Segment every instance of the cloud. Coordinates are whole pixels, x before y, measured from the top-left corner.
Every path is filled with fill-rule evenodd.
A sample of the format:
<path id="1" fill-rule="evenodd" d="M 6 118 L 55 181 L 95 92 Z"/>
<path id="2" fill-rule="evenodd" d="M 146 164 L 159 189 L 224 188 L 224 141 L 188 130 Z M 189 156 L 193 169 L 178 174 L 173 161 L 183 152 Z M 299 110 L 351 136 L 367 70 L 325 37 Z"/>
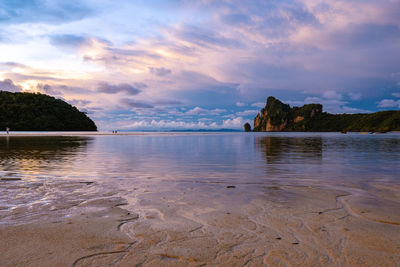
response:
<path id="1" fill-rule="evenodd" d="M 253 107 L 264 108 L 266 104 L 267 103 L 261 102 L 257 102 L 250 105 Z"/>
<path id="2" fill-rule="evenodd" d="M 149 120 L 144 119 L 130 122 L 122 121 L 117 122 L 115 126 L 109 127 L 110 128 L 118 128 L 126 130 L 159 130 L 182 129 L 180 130 L 189 129 L 195 130 L 204 129 L 212 130 L 223 129 L 242 129 L 244 122 L 242 118 L 236 118 L 232 119 L 225 120 L 220 123 L 214 121 L 209 119 L 199 119 L 197 122 L 193 121 L 185 121 L 177 119 L 175 120 L 155 120 L 157 119 Z"/>
<path id="3" fill-rule="evenodd" d="M 348 95 L 349 96 L 351 100 L 360 100 L 362 96 L 362 94 L 360 93 L 355 93 L 352 92 L 348 93 Z"/>
<path id="4" fill-rule="evenodd" d="M 395 97 L 400 98 L 400 93 L 392 93 L 392 96 Z"/>
<path id="5" fill-rule="evenodd" d="M 31 90 L 36 91 L 55 96 L 59 96 L 58 97 L 72 94 L 77 95 L 75 94 L 80 94 L 88 96 L 89 95 L 93 94 L 94 92 L 88 89 L 82 87 L 65 85 L 63 84 L 56 84 L 52 85 L 48 84 L 39 83 L 34 85 L 31 88 Z"/>
<path id="6" fill-rule="evenodd" d="M 324 97 L 322 98 L 314 96 L 310 96 L 305 98 L 304 101 L 297 101 L 297 102 L 301 107 L 301 102 L 304 104 L 313 104 L 317 103 L 323 105 L 323 110 L 330 113 L 337 114 L 348 113 L 346 114 L 361 113 L 367 113 L 371 112 L 370 110 L 359 108 L 352 107 L 348 106 L 349 102 L 347 101 L 341 100 L 341 95 L 336 95 L 336 93 L 329 93 L 328 95 L 332 97 L 330 98 L 326 98 Z"/>
<path id="7" fill-rule="evenodd" d="M 214 127 L 201 121 L 197 122 L 188 122 L 176 120 L 150 120 L 152 121 L 144 120 L 137 120 L 139 121 L 134 121 L 130 123 L 123 123 L 120 128 L 123 129 L 144 130 L 155 129 L 161 130 L 166 129 L 211 129 Z"/>
<path id="8" fill-rule="evenodd" d="M 114 45 L 108 40 L 104 38 L 96 37 L 88 35 L 66 34 L 53 34 L 48 36 L 51 44 L 55 46 L 68 47 L 76 48 L 86 46 L 93 46 L 97 44 L 106 47 Z"/>
<path id="9" fill-rule="evenodd" d="M 22 91 L 22 88 L 19 86 L 14 84 L 12 80 L 10 79 L 6 79 L 2 81 L 0 81 L 0 90 L 5 91 L 14 92 L 18 92 Z"/>
<path id="10" fill-rule="evenodd" d="M 60 35 L 51 35 L 50 38 L 50 42 L 52 45 L 59 46 L 74 47 L 78 47 L 86 44 L 90 44 L 90 40 L 89 38 L 77 35 L 69 34 L 64 34 Z"/>
<path id="11" fill-rule="evenodd" d="M 224 48 L 232 48 L 237 47 L 235 48 L 243 47 L 243 43 L 239 40 L 234 38 L 226 37 L 222 36 L 218 31 L 212 31 L 211 29 L 205 28 L 200 27 L 192 25 L 184 25 L 175 29 L 174 35 L 178 38 L 194 45 L 205 47 Z"/>
<path id="12" fill-rule="evenodd" d="M 245 122 L 242 117 L 236 117 L 236 118 L 224 120 L 222 122 L 222 127 L 225 128 L 233 128 L 235 129 L 242 128 Z"/>
<path id="13" fill-rule="evenodd" d="M 218 115 L 225 112 L 227 111 L 224 109 L 218 109 L 210 110 L 198 107 L 196 107 L 190 110 L 185 113 L 187 115 Z"/>
<path id="14" fill-rule="evenodd" d="M 214 91 L 227 94 L 228 93 L 234 93 L 238 91 L 237 89 L 240 84 L 231 82 L 223 82 L 218 80 L 212 76 L 200 72 L 190 71 L 185 71 L 187 70 L 181 72 L 173 78 L 180 80 L 179 86 L 183 89 L 190 90 Z"/>
<path id="15" fill-rule="evenodd" d="M 337 92 L 332 90 L 328 90 L 328 91 L 323 92 L 322 96 L 327 99 L 334 99 L 338 100 L 342 99 L 342 95 L 338 93 Z"/>
<path id="16" fill-rule="evenodd" d="M 106 47 L 105 50 L 113 55 L 116 55 L 130 57 L 135 57 L 144 56 L 149 57 L 154 59 L 158 59 L 162 58 L 158 54 L 145 50 L 147 49 L 137 49 L 133 47 L 121 48 L 110 47 Z"/>
<path id="17" fill-rule="evenodd" d="M 236 115 L 241 116 L 256 116 L 258 114 L 259 110 L 244 110 L 246 111 L 236 112 Z"/>
<path id="18" fill-rule="evenodd" d="M 229 14 L 225 14 L 220 17 L 221 21 L 225 24 L 232 25 L 238 25 L 247 24 L 251 23 L 251 19 L 250 16 L 247 15 L 242 13 L 227 13 Z"/>
<path id="19" fill-rule="evenodd" d="M 3 24 L 36 23 L 44 22 L 47 23 L 63 23 L 82 19 L 92 14 L 92 10 L 81 1 L 75 0 L 66 1 L 60 0 L 54 0 L 50 1 L 42 0 L 29 0 L 25 1 L 21 0 L 15 1 L 1 1 L 0 6 L 1 13 L 0 14 L 0 23 Z"/>
<path id="20" fill-rule="evenodd" d="M 346 106 L 342 106 L 341 109 L 341 113 L 351 114 L 360 113 L 371 113 L 371 111 L 369 110 L 357 108 Z"/>
<path id="21" fill-rule="evenodd" d="M 246 103 L 240 102 L 236 102 L 236 106 L 238 107 L 242 107 L 246 106 Z"/>
<path id="22" fill-rule="evenodd" d="M 379 101 L 377 106 L 382 108 L 386 108 L 393 107 L 400 108 L 400 100 L 386 99 L 382 99 L 384 100 Z"/>
<path id="23" fill-rule="evenodd" d="M 183 104 L 183 102 L 178 100 L 160 99 L 162 100 L 153 101 L 155 102 L 152 102 L 156 105 L 164 105 L 168 106 L 181 105 Z"/>
<path id="24" fill-rule="evenodd" d="M 133 87 L 133 86 L 126 83 L 122 83 L 117 85 L 112 85 L 108 83 L 104 82 L 102 82 L 98 84 L 98 88 L 97 90 L 102 93 L 110 94 L 114 94 L 118 93 L 123 92 L 129 95 L 136 95 L 140 93 L 141 91 L 140 89 Z M 147 86 L 146 85 L 142 83 L 138 83 L 139 87 L 145 88 Z"/>
<path id="25" fill-rule="evenodd" d="M 15 62 L 0 62 L 0 66 L 11 67 L 27 68 L 27 66 L 23 64 Z"/>
<path id="26" fill-rule="evenodd" d="M 52 86 L 48 84 L 37 84 L 36 88 L 41 92 L 44 92 L 45 94 L 54 95 L 62 95 L 63 93 L 59 90 L 58 90 Z"/>
<path id="27" fill-rule="evenodd" d="M 92 103 L 92 101 L 83 99 L 73 99 L 66 101 L 72 105 L 77 106 L 86 106 L 91 103 Z"/>
<path id="28" fill-rule="evenodd" d="M 160 77 L 165 76 L 166 76 L 172 73 L 173 72 L 169 69 L 163 67 L 159 68 L 155 68 L 151 67 L 149 69 L 150 73 L 154 74 L 155 75 Z"/>
<path id="29" fill-rule="evenodd" d="M 146 102 L 138 101 L 130 99 L 123 99 L 122 102 L 125 105 L 131 108 L 141 108 L 148 109 L 153 108 L 155 107 L 151 104 Z"/>
<path id="30" fill-rule="evenodd" d="M 400 34 L 400 30 L 398 26 L 394 25 L 383 25 L 368 23 L 362 24 L 350 24 L 344 29 L 340 31 L 334 33 L 330 35 L 332 41 L 333 41 L 337 44 L 345 46 L 349 46 L 349 45 L 358 47 L 363 46 L 370 46 L 375 43 L 382 42 L 393 39 L 399 39 Z"/>

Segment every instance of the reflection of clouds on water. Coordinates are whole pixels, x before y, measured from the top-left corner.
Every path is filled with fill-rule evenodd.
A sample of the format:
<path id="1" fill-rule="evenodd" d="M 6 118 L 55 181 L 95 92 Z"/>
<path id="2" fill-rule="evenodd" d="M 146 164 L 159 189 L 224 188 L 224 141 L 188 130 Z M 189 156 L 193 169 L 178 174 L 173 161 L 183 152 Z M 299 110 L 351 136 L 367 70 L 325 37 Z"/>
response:
<path id="1" fill-rule="evenodd" d="M 66 137 L 62 136 L 38 137 L 11 137 L 0 137 L 0 223 L 4 224 L 18 222 L 30 221 L 46 217 L 52 213 L 58 213 L 60 217 L 69 212 L 71 208 L 86 200 L 96 198 L 102 195 L 106 190 L 89 181 L 91 177 L 81 174 L 88 148 L 93 147 L 94 137 Z M 68 180 L 69 177 L 78 178 L 75 180 Z"/>
<path id="2" fill-rule="evenodd" d="M 56 159 L 60 156 L 71 155 L 80 150 L 84 149 L 94 138 L 88 137 L 65 137 L 61 136 L 39 137 L 8 137 L 0 138 L 0 159 L 10 157 L 46 159 Z"/>
<path id="3" fill-rule="evenodd" d="M 21 172 L 22 175 L 26 172 L 30 174 L 34 174 L 43 169 L 50 170 L 58 168 L 64 168 L 72 163 L 80 155 L 86 151 L 88 145 L 92 143 L 93 138 L 85 137 L 72 137 L 55 136 L 51 137 L 8 137 L 0 138 L 0 166 L 2 167 L 2 171 L 14 173 Z M 6 174 L 0 174 L 1 176 L 8 175 Z"/>

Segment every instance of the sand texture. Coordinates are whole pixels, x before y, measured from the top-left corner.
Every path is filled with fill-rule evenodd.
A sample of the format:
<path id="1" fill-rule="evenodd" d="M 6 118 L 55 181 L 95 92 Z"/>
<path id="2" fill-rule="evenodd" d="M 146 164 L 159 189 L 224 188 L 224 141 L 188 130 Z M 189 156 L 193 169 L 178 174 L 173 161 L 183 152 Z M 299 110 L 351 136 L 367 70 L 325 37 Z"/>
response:
<path id="1" fill-rule="evenodd" d="M 0 225 L 0 245 L 1 249 L 0 266 L 400 266 L 400 237 L 399 188 L 382 185 L 369 187 L 368 192 L 355 187 L 348 190 L 297 185 L 293 186 L 273 185 L 265 186 L 254 195 L 249 196 L 249 185 L 237 185 L 232 187 L 222 184 L 216 186 L 204 185 L 187 188 L 178 192 L 171 185 L 153 191 L 149 188 L 123 192 L 125 199 L 115 196 L 107 196 L 74 204 L 74 212 L 68 216 L 49 212 L 44 219 L 37 218 L 31 222 L 14 225 Z"/>

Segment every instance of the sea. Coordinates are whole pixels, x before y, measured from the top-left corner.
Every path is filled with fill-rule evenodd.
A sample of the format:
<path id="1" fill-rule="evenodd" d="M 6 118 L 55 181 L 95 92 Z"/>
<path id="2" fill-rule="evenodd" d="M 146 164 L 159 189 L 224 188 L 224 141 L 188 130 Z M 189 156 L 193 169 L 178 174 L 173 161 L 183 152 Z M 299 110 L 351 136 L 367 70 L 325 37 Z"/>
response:
<path id="1" fill-rule="evenodd" d="M 400 133 L 372 134 L 350 133 L 292 133 L 270 132 L 266 133 L 224 132 L 139 132 L 115 134 L 89 133 L 29 133 L 0 136 L 0 224 L 18 224 L 42 219 L 52 213 L 57 213 L 61 216 L 69 216 L 73 211 L 73 207 L 84 201 L 104 197 L 120 197 L 125 199 L 129 208 L 143 211 L 148 206 L 141 202 L 141 196 L 147 193 L 163 196 L 170 196 L 193 192 L 198 199 L 217 199 L 222 194 L 230 194 L 231 199 L 235 199 L 231 204 L 251 201 L 252 197 L 262 195 L 266 188 L 289 186 L 317 186 L 344 190 L 371 193 L 367 190 L 371 185 L 378 184 L 395 188 L 400 186 Z M 188 205 L 191 198 L 187 198 Z M 241 193 L 236 195 L 238 189 Z"/>

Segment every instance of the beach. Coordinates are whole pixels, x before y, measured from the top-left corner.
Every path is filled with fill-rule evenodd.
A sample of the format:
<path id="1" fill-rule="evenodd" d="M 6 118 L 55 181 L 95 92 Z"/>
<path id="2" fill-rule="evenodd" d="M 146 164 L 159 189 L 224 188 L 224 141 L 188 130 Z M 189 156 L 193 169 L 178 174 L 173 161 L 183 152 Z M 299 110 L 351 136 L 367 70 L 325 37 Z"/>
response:
<path id="1" fill-rule="evenodd" d="M 397 210 L 400 205 L 400 186 L 393 171 L 398 159 L 394 158 L 368 177 L 361 177 L 359 172 L 369 167 L 358 168 L 345 169 L 353 179 L 326 179 L 332 169 L 326 164 L 333 164 L 330 142 L 340 137 L 317 135 L 279 137 L 271 142 L 279 147 L 280 154 L 271 146 L 270 139 L 262 135 L 254 136 L 249 140 L 238 134 L 222 135 L 165 136 L 129 137 L 101 137 L 97 139 L 74 137 L 51 139 L 29 139 L 30 147 L 20 145 L 21 140 L 10 140 L 8 146 L 15 149 L 1 154 L 2 164 L 11 158 L 15 164 L 1 173 L 0 228 L 1 266 L 281 266 L 397 266 L 400 261 L 400 215 Z M 167 160 L 165 155 L 155 159 L 155 148 L 167 151 L 187 141 L 203 147 L 203 142 L 224 146 L 226 142 L 234 144 L 220 160 L 191 156 L 193 161 L 202 161 L 197 165 L 183 164 L 179 154 Z M 380 149 L 369 147 L 377 155 L 374 161 L 387 160 L 397 153 L 397 137 L 377 137 Z M 121 146 L 130 147 L 127 151 L 143 155 L 141 163 L 138 156 L 126 157 L 127 165 L 122 164 L 124 158 L 118 153 L 119 166 L 110 158 Z M 334 178 L 342 177 L 341 173 L 335 163 Z M 364 148 L 360 162 L 364 162 L 369 150 Z M 149 170 L 148 164 L 153 162 L 162 167 Z M 366 141 L 357 137 L 350 140 L 352 144 Z M 247 146 L 247 156 L 237 160 Z M 94 154 L 97 160 L 94 166 L 89 164 Z M 240 169 L 224 168 L 234 163 Z M 27 162 L 36 167 L 26 167 Z M 300 176 L 298 166 L 303 166 Z M 173 162 L 179 164 L 180 168 L 176 168 Z M 334 156 L 340 162 L 344 159 Z M 190 158 L 187 153 L 182 158 Z M 161 145 L 171 144 L 170 148 Z"/>
<path id="2" fill-rule="evenodd" d="M 53 216 L 50 211 L 45 220 L 38 219 L 33 222 L 16 225 L 0 226 L 0 244 L 2 248 L 1 265 L 6 266 L 215 266 L 282 266 L 286 265 L 299 266 L 323 265 L 328 266 L 396 266 L 400 260 L 399 235 L 400 217 L 397 211 L 399 202 L 382 198 L 378 206 L 373 204 L 369 200 L 348 192 L 301 186 L 287 187 L 274 187 L 266 188 L 266 196 L 255 198 L 245 204 L 229 207 L 226 202 L 230 201 L 229 197 L 211 203 L 188 193 L 173 198 L 159 192 L 146 192 L 140 197 L 142 212 L 134 213 L 123 208 L 126 203 L 123 199 L 110 197 L 89 202 L 83 202 L 76 205 L 72 216 Z M 400 188 L 375 188 L 383 194 L 398 198 Z M 239 187 L 234 189 L 220 187 L 221 191 L 236 190 L 238 195 L 243 193 Z"/>

